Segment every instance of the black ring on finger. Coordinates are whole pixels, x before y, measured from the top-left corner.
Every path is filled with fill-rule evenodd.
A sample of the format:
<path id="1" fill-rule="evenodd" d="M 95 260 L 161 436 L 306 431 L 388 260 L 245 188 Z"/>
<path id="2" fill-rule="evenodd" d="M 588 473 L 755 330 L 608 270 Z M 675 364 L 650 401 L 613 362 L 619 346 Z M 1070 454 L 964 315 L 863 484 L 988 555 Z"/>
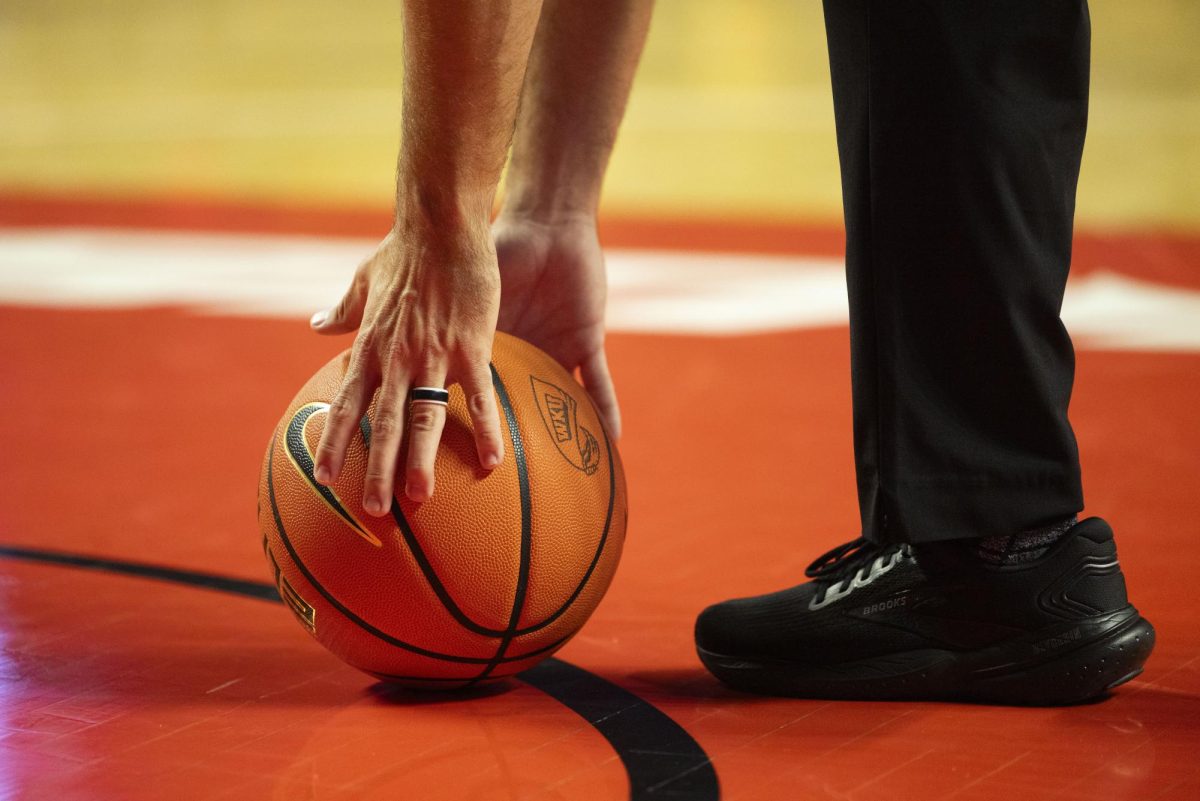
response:
<path id="1" fill-rule="evenodd" d="M 430 387 L 414 387 L 410 393 L 410 403 L 429 403 L 447 407 L 450 395 L 448 391 L 442 388 Z"/>

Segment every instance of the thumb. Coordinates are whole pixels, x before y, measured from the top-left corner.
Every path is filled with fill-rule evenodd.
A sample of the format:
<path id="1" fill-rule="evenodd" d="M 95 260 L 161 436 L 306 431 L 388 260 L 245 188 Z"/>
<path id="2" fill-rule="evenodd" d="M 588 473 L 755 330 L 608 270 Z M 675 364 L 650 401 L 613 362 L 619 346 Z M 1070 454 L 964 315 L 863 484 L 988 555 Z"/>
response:
<path id="1" fill-rule="evenodd" d="M 599 349 L 588 357 L 580 366 L 581 376 L 585 387 L 593 399 L 613 439 L 619 439 L 621 434 L 621 417 L 614 386 L 610 375 L 604 350 Z"/>
<path id="2" fill-rule="evenodd" d="M 310 320 L 310 325 L 317 333 L 325 335 L 334 335 L 347 333 L 356 330 L 360 325 L 366 304 L 367 294 L 364 283 L 356 277 L 348 290 L 336 306 L 315 313 Z"/>

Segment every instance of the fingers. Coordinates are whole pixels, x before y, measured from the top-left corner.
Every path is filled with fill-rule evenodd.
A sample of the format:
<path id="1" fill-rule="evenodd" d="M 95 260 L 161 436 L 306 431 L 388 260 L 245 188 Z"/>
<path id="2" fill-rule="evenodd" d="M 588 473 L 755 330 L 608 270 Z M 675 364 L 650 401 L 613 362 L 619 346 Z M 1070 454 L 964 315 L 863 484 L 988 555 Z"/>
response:
<path id="1" fill-rule="evenodd" d="M 444 388 L 449 369 L 470 365 L 469 352 L 481 351 L 484 377 L 476 380 L 476 396 L 486 387 L 488 394 L 473 402 L 484 420 L 481 451 L 489 462 L 498 462 L 501 452 L 494 400 L 486 377 L 487 349 L 476 347 L 476 343 L 492 343 L 500 291 L 498 269 L 488 240 L 465 225 L 462 230 L 407 233 L 394 229 L 356 272 L 353 282 L 336 307 L 314 314 L 310 322 L 316 332 L 335 335 L 359 329 L 347 374 L 331 407 L 328 422 L 317 451 L 316 480 L 328 484 L 339 479 L 348 445 L 353 441 L 359 421 L 374 397 L 372 432 L 363 487 L 363 510 L 380 517 L 394 509 L 396 481 L 403 480 L 406 494 L 415 501 L 427 500 L 434 491 L 434 464 L 446 418 L 445 405 L 409 404 L 409 391 L 413 384 Z"/>
<path id="2" fill-rule="evenodd" d="M 486 469 L 490 470 L 498 466 L 504 458 L 504 439 L 489 365 L 486 358 L 471 366 L 460 382 L 464 392 L 471 420 L 478 457 L 481 465 Z"/>
<path id="3" fill-rule="evenodd" d="M 435 485 L 434 465 L 447 414 L 446 405 L 437 402 L 424 400 L 412 400 L 408 407 L 408 452 L 405 470 L 405 493 L 410 500 L 423 503 L 432 496 Z M 445 383 L 445 371 L 424 372 L 422 379 L 414 384 L 414 387 L 441 389 Z"/>
<path id="4" fill-rule="evenodd" d="M 609 370 L 605 353 L 602 348 L 590 355 L 580 366 L 580 370 L 584 385 L 590 394 L 614 439 L 619 439 L 621 432 L 621 416 L 615 390 Z"/>
<path id="5" fill-rule="evenodd" d="M 318 333 L 328 335 L 348 333 L 358 328 L 361 323 L 367 300 L 367 283 L 361 269 L 352 282 L 350 287 L 336 306 L 315 313 L 310 320 L 310 326 Z"/>
<path id="6" fill-rule="evenodd" d="M 364 509 L 373 516 L 384 516 L 390 512 L 394 498 L 394 488 L 398 457 L 406 425 L 406 403 L 409 386 L 407 372 L 394 365 L 383 378 L 376 401 L 374 416 L 371 422 L 371 444 L 365 476 L 363 502 Z"/>
<path id="7" fill-rule="evenodd" d="M 363 368 L 364 360 L 357 346 L 350 360 L 350 364 L 338 393 L 331 403 L 325 427 L 316 452 L 314 477 L 321 483 L 327 485 L 336 479 L 341 471 L 346 451 L 352 436 L 357 432 L 359 421 L 367 408 L 375 385 L 371 375 Z"/>
<path id="8" fill-rule="evenodd" d="M 411 386 L 442 388 L 446 382 L 445 369 L 437 368 L 425 372 L 420 380 L 411 381 L 402 366 L 393 365 L 380 384 L 373 417 L 371 441 L 363 489 L 363 509 L 372 516 L 384 516 L 390 512 L 394 495 L 399 455 L 404 437 L 408 437 L 407 457 L 404 467 L 404 486 L 407 497 L 416 502 L 423 502 L 432 497 L 435 487 L 434 466 L 448 411 L 443 404 L 408 401 Z M 359 358 L 352 356 L 350 369 L 330 408 L 329 418 L 317 449 L 315 475 L 319 482 L 327 485 L 336 480 L 341 471 L 349 442 L 358 430 L 358 424 L 369 405 L 375 384 L 363 371 L 353 368 Z M 487 362 L 462 380 L 481 464 L 489 470 L 502 462 L 504 451 L 499 415 Z"/>

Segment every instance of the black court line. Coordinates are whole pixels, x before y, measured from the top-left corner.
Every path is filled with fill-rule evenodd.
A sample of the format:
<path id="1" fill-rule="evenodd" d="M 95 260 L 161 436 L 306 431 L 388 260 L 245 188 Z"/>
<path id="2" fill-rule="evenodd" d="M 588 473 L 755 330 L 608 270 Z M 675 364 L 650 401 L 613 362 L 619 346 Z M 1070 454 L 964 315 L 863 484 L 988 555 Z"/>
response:
<path id="1" fill-rule="evenodd" d="M 709 756 L 681 726 L 649 702 L 596 675 L 557 658 L 549 658 L 518 675 L 521 680 L 551 696 L 592 725 L 610 743 L 625 768 L 630 784 L 630 801 L 652 801 L 659 798 L 674 801 L 717 801 L 720 797 L 719 781 Z M 0 557 L 28 562 L 64 566 L 185 585 L 262 601 L 281 602 L 275 587 L 270 583 L 245 580 L 211 573 L 77 554 L 0 544 Z"/>
<path id="2" fill-rule="evenodd" d="M 674 801 L 716 801 L 720 798 L 719 782 L 711 760 L 691 735 L 664 713 L 645 700 L 594 674 L 559 659 L 549 658 L 518 675 L 521 679 L 556 699 L 594 726 L 612 746 L 623 763 L 630 781 L 632 801 L 647 801 L 651 799 L 670 799 Z"/>
<path id="3" fill-rule="evenodd" d="M 74 567 L 97 571 L 158 580 L 218 591 L 239 596 L 268 601 L 280 601 L 275 587 L 269 583 L 244 580 L 205 572 L 191 571 L 141 563 L 84 555 L 6 545 L 0 545 L 0 556 L 23 561 Z"/>

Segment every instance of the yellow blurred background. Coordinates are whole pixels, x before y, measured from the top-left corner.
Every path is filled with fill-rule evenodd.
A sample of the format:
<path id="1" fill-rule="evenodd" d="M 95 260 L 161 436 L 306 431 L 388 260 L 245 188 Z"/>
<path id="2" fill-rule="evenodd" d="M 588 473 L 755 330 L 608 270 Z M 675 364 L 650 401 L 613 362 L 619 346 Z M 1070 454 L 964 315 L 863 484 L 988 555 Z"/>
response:
<path id="1" fill-rule="evenodd" d="M 0 7 L 0 194 L 20 192 L 115 197 L 184 197 L 329 206 L 389 207 L 398 134 L 401 43 L 399 0 L 336 4 L 311 0 L 204 0 L 200 2 L 6 0 Z M 836 221 L 841 213 L 823 20 L 818 0 L 660 0 L 642 68 L 609 176 L 604 210 L 627 216 L 701 216 L 737 220 Z M 1093 0 L 1092 110 L 1078 205 L 1081 226 L 1200 231 L 1200 6 L 1196 0 Z"/>

